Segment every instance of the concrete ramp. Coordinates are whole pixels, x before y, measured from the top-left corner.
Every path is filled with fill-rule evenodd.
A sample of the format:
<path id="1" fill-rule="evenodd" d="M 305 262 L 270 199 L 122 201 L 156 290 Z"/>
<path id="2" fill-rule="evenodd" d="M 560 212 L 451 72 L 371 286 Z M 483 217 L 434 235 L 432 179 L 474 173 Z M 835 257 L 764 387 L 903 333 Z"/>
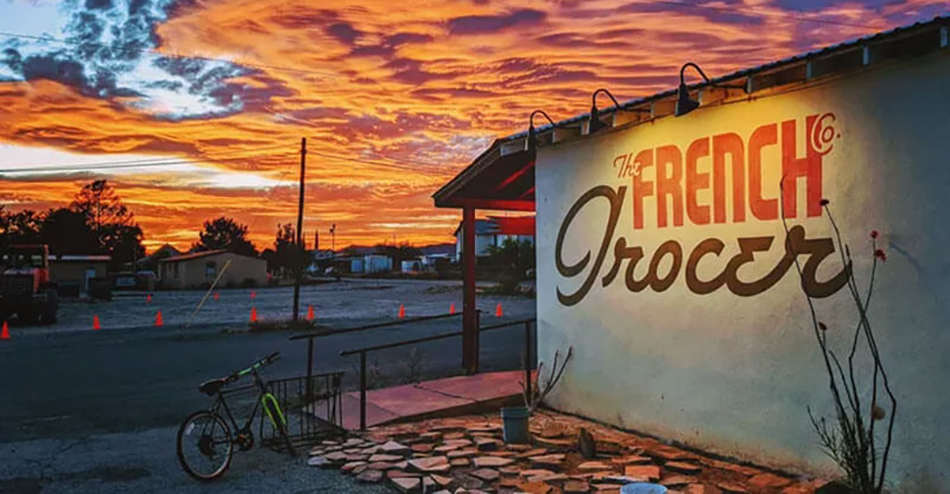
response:
<path id="1" fill-rule="evenodd" d="M 522 404 L 522 391 L 520 382 L 524 377 L 523 371 L 506 371 L 454 377 L 367 391 L 366 427 L 460 414 L 471 414 L 512 404 Z M 342 400 L 343 426 L 348 430 L 359 430 L 360 404 L 359 391 L 344 393 Z M 325 411 L 318 411 L 317 415 L 324 419 Z"/>

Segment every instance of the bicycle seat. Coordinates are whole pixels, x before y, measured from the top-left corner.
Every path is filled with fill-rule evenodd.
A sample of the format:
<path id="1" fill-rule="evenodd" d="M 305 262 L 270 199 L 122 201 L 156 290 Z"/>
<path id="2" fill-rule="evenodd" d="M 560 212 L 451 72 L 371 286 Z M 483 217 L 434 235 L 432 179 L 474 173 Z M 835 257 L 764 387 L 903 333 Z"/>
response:
<path id="1" fill-rule="evenodd" d="M 219 392 L 221 388 L 227 384 L 227 378 L 220 378 L 216 379 L 212 379 L 201 384 L 200 383 L 199 390 L 209 396 L 213 396 Z"/>

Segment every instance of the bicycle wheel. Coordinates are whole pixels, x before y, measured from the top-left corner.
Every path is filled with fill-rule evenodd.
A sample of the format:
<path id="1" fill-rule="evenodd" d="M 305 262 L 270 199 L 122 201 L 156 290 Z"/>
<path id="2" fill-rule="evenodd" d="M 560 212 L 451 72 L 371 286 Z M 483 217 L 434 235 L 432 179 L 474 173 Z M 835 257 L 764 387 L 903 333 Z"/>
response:
<path id="1" fill-rule="evenodd" d="M 232 434 L 226 422 L 218 415 L 208 411 L 199 411 L 191 415 L 184 421 L 179 429 L 177 437 L 177 455 L 180 463 L 185 472 L 194 479 L 201 481 L 209 481 L 220 477 L 228 468 L 232 458 L 233 452 Z"/>

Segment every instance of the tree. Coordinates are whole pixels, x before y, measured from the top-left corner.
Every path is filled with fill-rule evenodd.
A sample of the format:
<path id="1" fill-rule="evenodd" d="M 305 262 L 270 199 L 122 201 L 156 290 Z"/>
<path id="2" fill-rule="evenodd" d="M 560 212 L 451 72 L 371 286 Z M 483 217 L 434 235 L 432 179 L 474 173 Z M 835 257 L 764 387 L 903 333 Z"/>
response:
<path id="1" fill-rule="evenodd" d="M 40 243 L 40 225 L 42 220 L 42 216 L 34 211 L 30 210 L 25 210 L 15 213 L 7 212 L 3 206 L 0 206 L 0 247 L 6 247 L 10 245 L 29 244 L 36 244 Z"/>
<path id="2" fill-rule="evenodd" d="M 247 238 L 248 227 L 237 222 L 233 219 L 225 217 L 220 217 L 216 219 L 205 221 L 203 225 L 203 231 L 199 233 L 199 242 L 192 247 L 197 251 L 202 251 L 223 249 L 237 254 L 257 257 L 257 252 L 255 246 Z"/>
<path id="3" fill-rule="evenodd" d="M 399 244 L 378 244 L 374 247 L 375 253 L 388 256 L 393 259 L 393 265 L 397 267 L 400 266 L 402 261 L 415 259 L 419 258 L 422 254 L 421 250 L 406 242 Z"/>
<path id="4" fill-rule="evenodd" d="M 490 245 L 487 250 L 488 256 L 488 264 L 502 269 L 500 276 L 500 293 L 514 295 L 521 293 L 521 282 L 527 279 L 527 271 L 535 267 L 535 246 L 527 240 L 523 241 L 507 238 L 500 247 L 495 245 Z"/>
<path id="5" fill-rule="evenodd" d="M 133 262 L 145 256 L 145 250 L 141 243 L 143 239 L 143 233 L 139 225 L 106 224 L 102 226 L 102 230 L 100 234 L 105 248 L 105 253 L 112 257 L 112 264 L 115 266 Z"/>
<path id="6" fill-rule="evenodd" d="M 86 184 L 76 196 L 71 206 L 73 210 L 83 214 L 87 218 L 87 222 L 96 234 L 101 246 L 103 246 L 103 236 L 105 232 L 105 227 L 112 225 L 132 226 L 134 222 L 132 214 L 122 202 L 112 186 L 104 178 Z"/>
<path id="7" fill-rule="evenodd" d="M 535 267 L 535 248 L 533 244 L 526 240 L 522 241 L 518 241 L 512 238 L 507 238 L 501 246 L 491 245 L 487 247 L 488 261 L 489 265 L 502 267 L 519 281 L 523 281 L 528 270 Z"/>
<path id="8" fill-rule="evenodd" d="M 67 254 L 95 254 L 100 251 L 99 241 L 94 231 L 89 225 L 85 214 L 66 208 L 51 209 L 46 213 L 41 226 L 41 242 L 48 245 L 51 253 L 58 255 Z"/>
<path id="9" fill-rule="evenodd" d="M 274 245 L 275 246 L 274 263 L 277 270 L 287 270 L 293 272 L 303 268 L 307 262 L 305 250 L 296 243 L 296 231 L 292 224 L 281 224 L 279 223 Z"/>
<path id="10" fill-rule="evenodd" d="M 98 252 L 111 255 L 113 268 L 143 256 L 145 251 L 142 245 L 143 234 L 133 215 L 123 203 L 112 185 L 107 180 L 99 179 L 84 185 L 71 204 L 72 210 L 83 215 L 86 219 L 86 223 L 92 230 L 98 245 Z"/>

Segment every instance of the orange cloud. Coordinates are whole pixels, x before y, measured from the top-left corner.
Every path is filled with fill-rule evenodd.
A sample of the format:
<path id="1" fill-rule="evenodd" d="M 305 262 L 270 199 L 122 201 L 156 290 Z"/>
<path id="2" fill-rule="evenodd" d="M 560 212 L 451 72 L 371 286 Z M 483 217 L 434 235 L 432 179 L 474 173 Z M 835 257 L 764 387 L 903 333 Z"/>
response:
<path id="1" fill-rule="evenodd" d="M 135 77 L 117 78 L 106 97 L 91 90 L 92 80 L 39 75 L 24 81 L 0 82 L 0 142 L 25 147 L 44 147 L 116 160 L 127 154 L 182 159 L 188 167 L 107 173 L 142 225 L 149 247 L 166 242 L 188 248 L 204 220 L 226 214 L 247 223 L 259 248 L 272 244 L 277 223 L 295 221 L 299 140 L 308 137 L 307 236 L 336 222 L 338 244 L 369 244 L 396 238 L 419 243 L 449 241 L 458 219 L 454 212 L 433 210 L 430 194 L 480 153 L 494 137 L 524 129 L 529 112 L 540 107 L 557 119 L 587 111 L 592 90 L 607 86 L 621 101 L 674 87 L 680 64 L 693 60 L 713 76 L 934 16 L 947 9 L 948 2 L 909 0 L 899 3 L 777 0 L 709 1 L 694 3 L 609 0 L 530 2 L 522 0 L 401 2 L 324 0 L 290 4 L 276 0 L 227 0 L 173 3 L 166 18 L 155 26 L 160 45 L 141 56 L 158 68 L 187 78 L 152 83 L 148 88 L 168 97 L 149 99 L 122 88 L 135 83 Z M 87 175 L 36 175 L 0 177 L 0 202 L 15 208 L 39 209 L 68 203 Z M 243 70 L 217 79 L 190 77 L 188 58 L 165 58 L 160 55 L 185 55 L 228 59 Z M 203 114 L 188 105 L 209 105 L 222 110 Z M 181 108 L 195 110 L 184 116 L 174 116 Z M 16 166 L 16 152 L 5 161 Z"/>

